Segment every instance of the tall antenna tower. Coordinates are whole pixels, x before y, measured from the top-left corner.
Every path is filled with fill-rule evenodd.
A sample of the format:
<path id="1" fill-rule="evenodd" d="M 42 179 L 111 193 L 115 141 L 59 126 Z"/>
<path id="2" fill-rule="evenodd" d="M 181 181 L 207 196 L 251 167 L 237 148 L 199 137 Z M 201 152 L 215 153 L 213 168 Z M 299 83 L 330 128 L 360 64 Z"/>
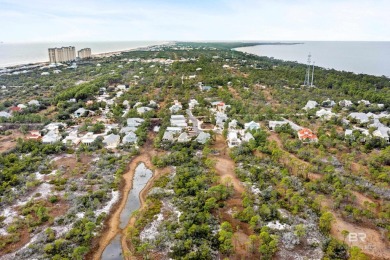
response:
<path id="1" fill-rule="evenodd" d="M 312 76 L 311 83 L 311 87 L 313 87 L 314 75 L 314 67 L 315 69 L 314 65 L 315 67 L 315 63 L 313 60 L 312 71 Z"/>
<path id="2" fill-rule="evenodd" d="M 311 55 L 309 52 L 307 63 L 307 68 L 305 78 L 304 84 L 305 86 L 309 86 L 310 84 L 310 75 L 311 59 Z"/>

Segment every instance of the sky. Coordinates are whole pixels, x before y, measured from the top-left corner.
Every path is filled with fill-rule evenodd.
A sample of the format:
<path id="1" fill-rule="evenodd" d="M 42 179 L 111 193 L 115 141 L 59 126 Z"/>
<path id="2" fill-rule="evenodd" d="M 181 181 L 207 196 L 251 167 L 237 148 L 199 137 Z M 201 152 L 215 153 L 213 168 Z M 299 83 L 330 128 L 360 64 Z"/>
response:
<path id="1" fill-rule="evenodd" d="M 180 0 L 44 0 L 0 0 L 0 41 L 5 42 L 113 41 L 167 41 L 171 40 L 186 41 L 302 41 L 308 40 L 317 41 L 327 40 L 332 41 L 390 41 L 390 0 Z"/>

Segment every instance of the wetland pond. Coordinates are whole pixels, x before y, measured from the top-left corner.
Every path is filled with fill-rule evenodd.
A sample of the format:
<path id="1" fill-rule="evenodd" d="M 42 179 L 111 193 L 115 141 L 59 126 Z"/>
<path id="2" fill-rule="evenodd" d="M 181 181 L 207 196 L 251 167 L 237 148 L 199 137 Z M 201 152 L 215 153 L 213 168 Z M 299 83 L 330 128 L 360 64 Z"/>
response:
<path id="1" fill-rule="evenodd" d="M 133 212 L 139 209 L 141 204 L 139 195 L 153 175 L 153 172 L 149 169 L 148 169 L 144 163 L 139 163 L 135 170 L 132 184 L 132 188 L 128 194 L 125 206 L 122 211 L 120 215 L 120 220 L 119 229 L 122 230 L 126 227 L 130 219 Z M 119 232 L 115 237 L 105 249 L 102 256 L 102 260 L 122 260 L 123 258 L 122 254 L 121 239 L 121 233 Z"/>

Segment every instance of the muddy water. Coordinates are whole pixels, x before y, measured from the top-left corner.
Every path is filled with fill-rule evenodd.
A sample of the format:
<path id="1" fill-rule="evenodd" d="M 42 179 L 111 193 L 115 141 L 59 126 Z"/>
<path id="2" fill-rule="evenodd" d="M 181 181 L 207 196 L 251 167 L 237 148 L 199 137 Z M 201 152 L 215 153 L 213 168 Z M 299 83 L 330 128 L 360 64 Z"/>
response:
<path id="1" fill-rule="evenodd" d="M 136 168 L 134 173 L 133 182 L 132 188 L 128 194 L 126 203 L 120 215 L 120 222 L 119 227 L 120 231 L 105 249 L 102 255 L 101 259 L 106 260 L 119 260 L 123 259 L 122 253 L 121 242 L 121 232 L 127 225 L 131 217 L 132 213 L 140 207 L 140 199 L 139 197 L 140 193 L 144 188 L 150 179 L 153 175 L 153 172 L 149 169 L 148 169 L 144 163 L 140 163 Z"/>
<path id="2" fill-rule="evenodd" d="M 117 234 L 113 240 L 111 242 L 105 249 L 102 256 L 102 259 L 107 260 L 121 260 L 123 259 L 122 254 L 121 242 L 121 238 L 120 234 Z"/>

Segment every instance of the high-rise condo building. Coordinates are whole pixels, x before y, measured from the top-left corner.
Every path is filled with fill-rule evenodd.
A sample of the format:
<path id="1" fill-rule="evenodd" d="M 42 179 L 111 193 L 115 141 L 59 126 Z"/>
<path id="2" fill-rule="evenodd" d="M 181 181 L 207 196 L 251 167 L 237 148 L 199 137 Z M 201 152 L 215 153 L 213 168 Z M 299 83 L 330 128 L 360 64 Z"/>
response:
<path id="1" fill-rule="evenodd" d="M 84 59 L 92 57 L 91 56 L 91 49 L 89 48 L 85 48 L 78 51 L 78 56 L 80 59 Z"/>
<path id="2" fill-rule="evenodd" d="M 75 46 L 70 46 L 69 47 L 55 48 L 49 48 L 48 51 L 50 63 L 58 63 L 63 62 L 74 61 L 76 58 Z"/>

